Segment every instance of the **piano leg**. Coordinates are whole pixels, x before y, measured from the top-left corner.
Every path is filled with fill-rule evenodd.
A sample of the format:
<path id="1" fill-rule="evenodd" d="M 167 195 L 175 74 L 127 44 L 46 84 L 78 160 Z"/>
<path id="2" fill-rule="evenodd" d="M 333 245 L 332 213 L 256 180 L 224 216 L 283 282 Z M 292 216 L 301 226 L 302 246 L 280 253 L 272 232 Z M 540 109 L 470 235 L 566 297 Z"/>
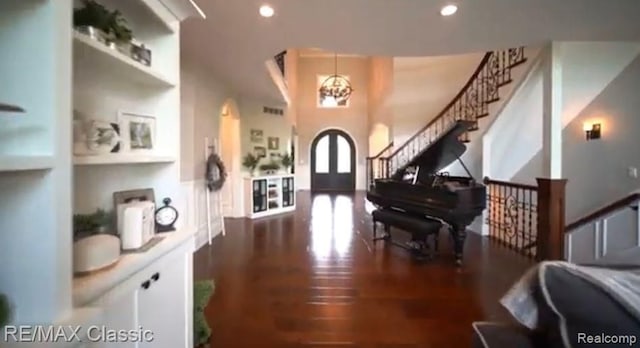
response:
<path id="1" fill-rule="evenodd" d="M 456 225 L 451 227 L 451 231 L 453 239 L 455 260 L 458 266 L 462 265 L 463 253 L 464 244 L 466 239 L 466 226 Z"/>
<path id="2" fill-rule="evenodd" d="M 383 224 L 384 228 L 384 231 L 382 236 L 380 237 L 376 237 L 377 231 L 377 226 L 378 222 L 374 222 L 373 227 L 373 239 L 374 243 L 376 241 L 383 240 L 385 241 L 390 240 L 391 235 L 390 234 L 390 226 L 386 224 Z"/>

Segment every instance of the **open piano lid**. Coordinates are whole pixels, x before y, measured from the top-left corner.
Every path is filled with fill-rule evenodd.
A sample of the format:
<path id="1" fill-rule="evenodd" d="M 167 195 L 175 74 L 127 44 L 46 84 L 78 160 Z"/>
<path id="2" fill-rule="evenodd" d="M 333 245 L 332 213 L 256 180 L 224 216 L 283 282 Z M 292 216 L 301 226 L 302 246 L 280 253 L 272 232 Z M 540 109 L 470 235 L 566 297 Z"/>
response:
<path id="1" fill-rule="evenodd" d="M 419 166 L 422 173 L 436 173 L 456 160 L 466 151 L 466 146 L 459 140 L 459 136 L 466 132 L 470 128 L 475 124 L 471 121 L 458 120 L 438 138 L 411 161 L 407 166 Z"/>

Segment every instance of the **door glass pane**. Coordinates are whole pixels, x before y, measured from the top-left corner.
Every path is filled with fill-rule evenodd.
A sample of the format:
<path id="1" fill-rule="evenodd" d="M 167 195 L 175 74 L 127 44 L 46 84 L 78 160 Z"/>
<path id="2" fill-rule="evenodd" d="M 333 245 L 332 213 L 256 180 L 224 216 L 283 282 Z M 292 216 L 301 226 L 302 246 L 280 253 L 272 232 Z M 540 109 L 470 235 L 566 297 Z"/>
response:
<path id="1" fill-rule="evenodd" d="M 337 167 L 338 173 L 351 173 L 351 148 L 347 140 L 343 136 L 339 135 L 337 137 Z"/>
<path id="2" fill-rule="evenodd" d="M 316 143 L 315 152 L 315 173 L 329 173 L 329 136 L 325 135 Z"/>

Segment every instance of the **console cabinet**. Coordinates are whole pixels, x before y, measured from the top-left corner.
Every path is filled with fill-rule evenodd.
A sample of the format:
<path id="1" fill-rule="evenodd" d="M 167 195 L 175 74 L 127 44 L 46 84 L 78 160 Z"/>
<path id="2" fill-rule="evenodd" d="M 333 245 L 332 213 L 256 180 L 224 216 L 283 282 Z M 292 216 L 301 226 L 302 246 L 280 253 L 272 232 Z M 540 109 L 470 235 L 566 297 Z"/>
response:
<path id="1" fill-rule="evenodd" d="M 245 193 L 245 213 L 248 218 L 257 218 L 291 211 L 295 210 L 295 181 L 293 175 L 277 175 L 270 176 L 246 178 L 244 187 Z"/>

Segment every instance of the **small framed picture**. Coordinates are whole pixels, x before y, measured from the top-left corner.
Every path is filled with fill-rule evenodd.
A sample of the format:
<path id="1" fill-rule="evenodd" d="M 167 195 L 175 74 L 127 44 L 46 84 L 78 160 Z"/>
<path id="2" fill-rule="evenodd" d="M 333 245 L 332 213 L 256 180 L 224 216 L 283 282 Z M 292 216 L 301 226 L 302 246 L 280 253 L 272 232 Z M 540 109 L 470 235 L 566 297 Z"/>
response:
<path id="1" fill-rule="evenodd" d="M 268 140 L 268 149 L 271 150 L 278 150 L 279 148 L 279 138 L 277 137 L 269 137 Z"/>
<path id="2" fill-rule="evenodd" d="M 258 146 L 254 147 L 254 155 L 259 158 L 263 158 L 266 157 L 266 148 L 262 146 Z"/>
<path id="3" fill-rule="evenodd" d="M 250 138 L 252 143 L 261 143 L 264 141 L 263 136 L 263 130 L 253 129 L 251 129 L 250 132 Z"/>
<path id="4" fill-rule="evenodd" d="M 118 115 L 118 122 L 120 125 L 120 133 L 122 138 L 123 150 L 126 152 L 153 152 L 156 146 L 156 120 L 154 116 L 140 114 L 120 111 Z"/>

